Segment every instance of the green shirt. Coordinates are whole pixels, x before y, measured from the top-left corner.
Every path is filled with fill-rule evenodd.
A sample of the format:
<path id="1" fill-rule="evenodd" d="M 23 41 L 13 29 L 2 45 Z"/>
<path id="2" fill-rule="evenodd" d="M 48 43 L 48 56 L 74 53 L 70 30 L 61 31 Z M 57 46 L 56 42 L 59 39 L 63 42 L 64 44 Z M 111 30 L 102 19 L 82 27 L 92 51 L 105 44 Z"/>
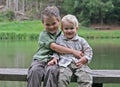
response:
<path id="1" fill-rule="evenodd" d="M 60 35 L 61 32 L 58 30 L 56 34 L 52 34 L 48 32 L 46 32 L 45 30 L 41 32 L 39 38 L 39 42 L 38 40 L 39 47 L 36 54 L 33 56 L 33 59 L 36 59 L 47 62 L 49 60 L 50 60 L 51 57 L 53 53 L 53 51 L 54 50 L 50 49 L 50 44 L 54 42 L 55 42 L 56 38 Z"/>

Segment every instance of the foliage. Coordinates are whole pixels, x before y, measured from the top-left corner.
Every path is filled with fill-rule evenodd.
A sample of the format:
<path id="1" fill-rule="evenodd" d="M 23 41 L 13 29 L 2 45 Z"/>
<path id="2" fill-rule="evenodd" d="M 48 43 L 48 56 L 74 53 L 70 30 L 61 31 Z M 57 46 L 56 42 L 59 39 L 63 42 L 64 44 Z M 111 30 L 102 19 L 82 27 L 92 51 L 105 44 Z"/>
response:
<path id="1" fill-rule="evenodd" d="M 22 18 L 26 20 L 30 19 L 31 20 L 38 19 L 42 10 L 47 6 L 50 5 L 55 5 L 59 7 L 62 15 L 69 14 L 74 14 L 79 20 L 79 21 L 82 25 L 89 26 L 89 24 L 94 23 L 99 23 L 104 24 L 102 23 L 116 24 L 120 25 L 120 8 L 119 3 L 120 5 L 120 0 L 2 0 L 0 4 L 5 4 L 1 7 L 0 12 L 2 12 L 0 15 L 0 21 L 10 21 L 14 19 L 14 18 L 19 19 L 19 17 L 14 17 L 14 13 L 19 12 L 23 13 L 22 17 L 23 16 L 26 16 Z M 2 13 L 7 10 L 9 10 L 5 13 Z M 15 16 L 17 16 L 16 14 Z"/>
<path id="2" fill-rule="evenodd" d="M 13 11 L 9 10 L 8 9 L 5 13 L 5 15 L 9 21 L 13 21 L 15 17 L 15 15 Z"/>
<path id="3" fill-rule="evenodd" d="M 0 15 L 0 20 L 1 22 L 6 21 L 13 21 L 15 18 L 15 16 L 14 12 L 10 10 L 6 10 L 5 12 L 1 12 Z"/>
<path id="4" fill-rule="evenodd" d="M 0 13 L 0 22 L 4 20 L 5 20 L 5 15 L 4 17 L 3 13 Z"/>
<path id="5" fill-rule="evenodd" d="M 112 20 L 113 20 L 118 23 L 120 23 L 120 13 L 119 9 L 120 11 L 119 3 L 120 5 L 120 0 L 115 1 L 117 0 L 64 0 L 62 6 L 62 8 L 65 14 L 67 13 L 68 14 L 72 14 L 76 15 L 79 20 L 79 22 L 83 25 L 89 25 L 91 23 L 102 23 L 100 24 L 107 23 L 113 23 Z"/>
<path id="6" fill-rule="evenodd" d="M 120 25 L 120 0 L 112 0 L 112 2 L 114 6 L 114 8 L 107 14 L 106 15 L 108 18 L 108 20 L 106 21 L 111 22 L 111 20 L 113 24 L 114 23 Z"/>

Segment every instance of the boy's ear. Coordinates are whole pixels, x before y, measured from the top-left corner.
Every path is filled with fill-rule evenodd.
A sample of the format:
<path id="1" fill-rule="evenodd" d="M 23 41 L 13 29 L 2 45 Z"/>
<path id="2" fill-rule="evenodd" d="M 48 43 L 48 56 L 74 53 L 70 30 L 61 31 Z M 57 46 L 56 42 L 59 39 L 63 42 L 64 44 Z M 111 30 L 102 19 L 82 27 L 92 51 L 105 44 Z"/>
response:
<path id="1" fill-rule="evenodd" d="M 76 27 L 76 31 L 77 30 L 80 28 Z"/>
<path id="2" fill-rule="evenodd" d="M 60 19 L 58 18 L 57 19 L 60 23 Z"/>
<path id="3" fill-rule="evenodd" d="M 61 30 L 63 30 L 63 25 L 61 23 Z"/>
<path id="4" fill-rule="evenodd" d="M 44 20 L 41 20 L 42 24 L 44 24 Z"/>

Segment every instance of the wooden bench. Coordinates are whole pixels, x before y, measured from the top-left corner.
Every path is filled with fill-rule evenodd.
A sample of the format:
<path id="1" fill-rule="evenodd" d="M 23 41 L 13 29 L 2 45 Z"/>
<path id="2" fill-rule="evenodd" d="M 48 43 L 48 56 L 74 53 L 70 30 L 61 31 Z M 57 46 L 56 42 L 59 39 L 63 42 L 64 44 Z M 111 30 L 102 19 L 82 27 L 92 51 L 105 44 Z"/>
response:
<path id="1" fill-rule="evenodd" d="M 106 83 L 120 83 L 120 70 L 92 70 L 92 73 L 91 73 L 93 77 L 93 87 L 103 87 L 103 84 Z M 0 68 L 0 80 L 3 81 L 27 81 L 27 77 L 26 79 L 27 75 L 27 69 L 21 69 L 11 68 L 7 69 L 3 68 Z M 76 82 L 74 79 L 72 82 Z"/>
<path id="2" fill-rule="evenodd" d="M 107 27 L 95 27 L 96 30 L 110 30 L 112 28 L 105 26 Z"/>

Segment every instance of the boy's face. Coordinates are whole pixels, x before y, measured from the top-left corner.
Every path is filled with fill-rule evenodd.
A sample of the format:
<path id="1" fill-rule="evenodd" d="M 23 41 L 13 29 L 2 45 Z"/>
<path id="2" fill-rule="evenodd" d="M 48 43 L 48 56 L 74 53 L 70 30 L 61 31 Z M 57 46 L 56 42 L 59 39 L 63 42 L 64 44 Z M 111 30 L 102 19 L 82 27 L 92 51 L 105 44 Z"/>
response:
<path id="1" fill-rule="evenodd" d="M 57 17 L 53 16 L 51 17 L 44 17 L 43 24 L 47 32 L 52 33 L 50 34 L 55 34 L 57 32 L 60 22 L 60 21 Z"/>
<path id="2" fill-rule="evenodd" d="M 62 29 L 65 37 L 69 39 L 71 39 L 76 35 L 77 31 L 78 28 L 73 24 L 69 22 L 65 22 L 63 23 L 62 24 Z"/>

